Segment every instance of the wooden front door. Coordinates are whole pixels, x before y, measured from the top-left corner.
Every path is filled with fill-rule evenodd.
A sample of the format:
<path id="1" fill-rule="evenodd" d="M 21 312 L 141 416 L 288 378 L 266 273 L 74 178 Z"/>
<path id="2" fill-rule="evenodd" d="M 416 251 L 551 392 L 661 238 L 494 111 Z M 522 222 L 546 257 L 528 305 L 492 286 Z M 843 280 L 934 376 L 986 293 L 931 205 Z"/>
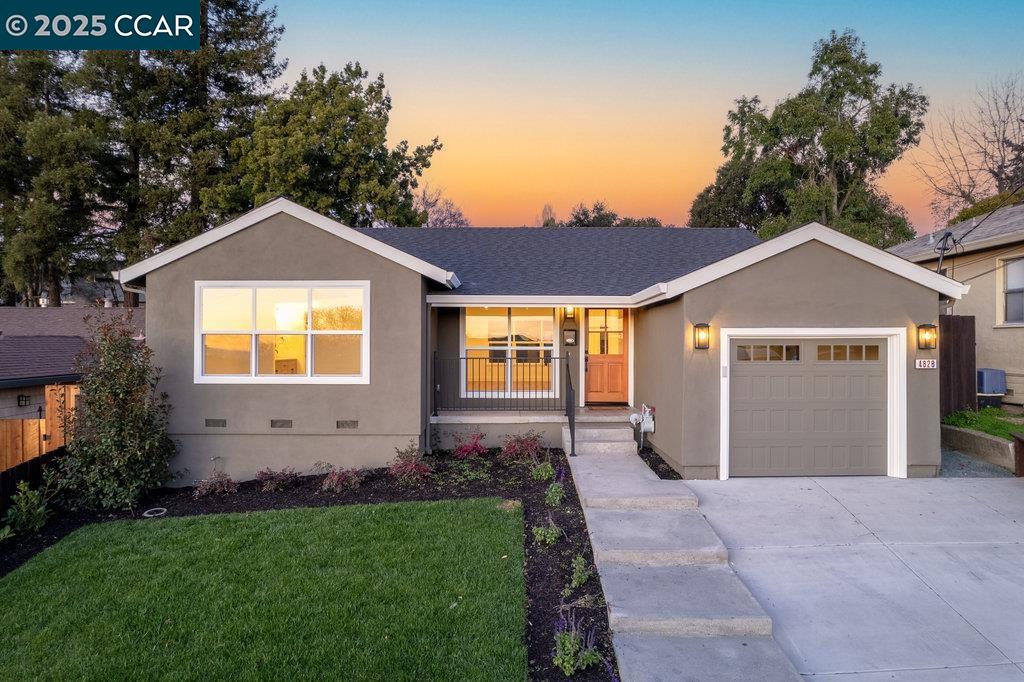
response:
<path id="1" fill-rule="evenodd" d="M 628 317 L 626 309 L 587 309 L 586 317 L 586 403 L 626 403 L 628 399 Z"/>

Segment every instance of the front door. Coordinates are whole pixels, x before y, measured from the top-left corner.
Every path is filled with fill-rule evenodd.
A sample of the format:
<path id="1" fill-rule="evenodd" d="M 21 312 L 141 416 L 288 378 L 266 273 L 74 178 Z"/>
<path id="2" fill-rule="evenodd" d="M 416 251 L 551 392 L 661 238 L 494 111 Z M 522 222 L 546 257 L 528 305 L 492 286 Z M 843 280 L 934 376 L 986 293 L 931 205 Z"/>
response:
<path id="1" fill-rule="evenodd" d="M 586 403 L 626 403 L 628 399 L 628 318 L 627 311 L 623 309 L 587 309 L 586 317 Z"/>

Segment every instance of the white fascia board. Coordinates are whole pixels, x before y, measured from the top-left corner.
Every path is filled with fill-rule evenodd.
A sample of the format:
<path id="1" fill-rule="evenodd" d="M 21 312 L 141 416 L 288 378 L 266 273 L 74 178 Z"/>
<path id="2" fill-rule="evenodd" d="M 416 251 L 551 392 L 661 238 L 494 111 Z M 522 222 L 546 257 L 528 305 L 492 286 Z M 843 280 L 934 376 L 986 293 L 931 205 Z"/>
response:
<path id="1" fill-rule="evenodd" d="M 955 299 L 959 299 L 969 291 L 969 286 L 938 274 L 911 262 L 819 224 L 812 223 L 745 250 L 667 283 L 665 298 L 671 298 L 810 241 L 818 241 L 857 258 Z"/>
<path id="2" fill-rule="evenodd" d="M 283 198 L 278 198 L 246 213 L 235 219 L 117 272 L 118 279 L 122 284 L 133 280 L 279 213 L 285 213 L 394 262 L 404 266 L 422 275 L 451 288 L 458 287 L 458 278 L 452 273 L 396 248 L 354 230 L 332 219 Z"/>
<path id="3" fill-rule="evenodd" d="M 550 295 L 467 295 L 427 294 L 426 299 L 427 303 L 435 307 L 498 306 L 529 306 L 550 307 L 567 306 L 592 307 L 635 307 L 634 296 L 572 296 Z"/>

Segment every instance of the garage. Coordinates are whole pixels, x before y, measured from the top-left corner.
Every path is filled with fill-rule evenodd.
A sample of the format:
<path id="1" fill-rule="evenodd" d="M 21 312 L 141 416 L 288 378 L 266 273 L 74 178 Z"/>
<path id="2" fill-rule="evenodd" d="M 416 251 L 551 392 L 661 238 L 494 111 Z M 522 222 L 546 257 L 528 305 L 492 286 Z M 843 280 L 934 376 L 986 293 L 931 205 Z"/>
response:
<path id="1" fill-rule="evenodd" d="M 884 338 L 755 338 L 730 341 L 729 471 L 731 476 L 788 476 L 887 475 L 887 344 Z"/>

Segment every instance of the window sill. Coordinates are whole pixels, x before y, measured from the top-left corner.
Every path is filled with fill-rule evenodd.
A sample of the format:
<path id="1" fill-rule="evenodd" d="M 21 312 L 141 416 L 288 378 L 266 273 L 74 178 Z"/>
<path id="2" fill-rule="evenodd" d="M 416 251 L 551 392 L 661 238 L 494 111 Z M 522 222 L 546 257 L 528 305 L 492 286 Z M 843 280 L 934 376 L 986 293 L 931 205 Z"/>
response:
<path id="1" fill-rule="evenodd" d="M 993 329 L 1016 328 L 1024 328 L 1024 322 L 1010 322 L 1008 323 L 1004 323 L 993 325 Z"/>
<path id="2" fill-rule="evenodd" d="M 369 385 L 369 377 L 365 376 L 327 377 L 291 376 L 266 377 L 209 376 L 198 376 L 194 378 L 194 384 L 245 385 Z"/>

